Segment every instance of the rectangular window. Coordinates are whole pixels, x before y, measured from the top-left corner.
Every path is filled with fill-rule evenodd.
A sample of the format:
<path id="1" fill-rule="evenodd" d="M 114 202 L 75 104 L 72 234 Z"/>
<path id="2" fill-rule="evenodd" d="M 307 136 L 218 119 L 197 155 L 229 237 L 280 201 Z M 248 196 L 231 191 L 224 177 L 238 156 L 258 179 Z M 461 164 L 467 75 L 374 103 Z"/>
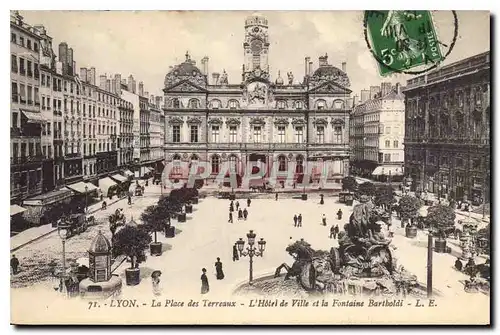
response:
<path id="1" fill-rule="evenodd" d="M 385 141 L 385 146 L 386 148 L 390 148 L 390 141 L 388 140 Z"/>
<path id="2" fill-rule="evenodd" d="M 235 126 L 230 126 L 229 132 L 230 140 L 231 143 L 236 143 L 237 141 L 237 127 Z"/>
<path id="3" fill-rule="evenodd" d="M 21 75 L 25 75 L 26 74 L 25 61 L 23 58 L 19 58 L 19 71 Z"/>
<path id="4" fill-rule="evenodd" d="M 26 86 L 24 84 L 20 84 L 19 87 L 20 94 L 19 92 L 20 97 L 20 101 L 23 103 L 27 102 L 26 101 Z"/>
<path id="5" fill-rule="evenodd" d="M 11 55 L 11 71 L 17 73 L 18 71 L 17 56 L 15 55 Z"/>
<path id="6" fill-rule="evenodd" d="M 278 143 L 285 143 L 286 141 L 286 130 L 285 126 L 278 126 Z"/>
<path id="7" fill-rule="evenodd" d="M 399 153 L 395 153 L 393 155 L 392 153 L 392 158 L 393 160 L 391 161 L 395 162 L 398 162 L 399 160 Z"/>
<path id="8" fill-rule="evenodd" d="M 12 98 L 12 102 L 16 102 L 15 103 L 19 102 L 18 84 L 14 82 L 12 82 L 11 90 Z"/>
<path id="9" fill-rule="evenodd" d="M 34 51 L 37 52 L 39 51 L 39 46 L 37 42 L 34 42 Z"/>
<path id="10" fill-rule="evenodd" d="M 28 85 L 27 87 L 28 99 L 28 104 L 33 104 L 33 87 Z"/>
<path id="11" fill-rule="evenodd" d="M 31 49 L 31 40 L 29 39 L 27 39 L 27 48 L 30 49 Z"/>
<path id="12" fill-rule="evenodd" d="M 342 143 L 342 126 L 335 126 L 334 129 L 334 143 L 338 144 L 341 143 Z"/>
<path id="13" fill-rule="evenodd" d="M 296 127 L 295 130 L 296 143 L 303 143 L 303 127 Z"/>
<path id="14" fill-rule="evenodd" d="M 27 61 L 27 76 L 32 77 L 33 77 L 32 64 L 32 62 L 31 61 Z"/>
<path id="15" fill-rule="evenodd" d="M 39 94 L 39 89 L 40 88 L 36 87 L 34 89 L 34 99 L 35 105 L 40 105 Z"/>
<path id="16" fill-rule="evenodd" d="M 394 140 L 393 142 L 393 146 L 394 148 L 398 148 L 399 144 L 397 140 Z"/>
<path id="17" fill-rule="evenodd" d="M 24 47 L 25 45 L 25 41 L 23 36 L 20 36 L 19 40 L 19 44 Z"/>
<path id="18" fill-rule="evenodd" d="M 12 127 L 17 128 L 18 126 L 18 114 L 17 112 L 13 112 L 12 115 Z M 17 153 L 17 150 L 16 151 Z"/>
<path id="19" fill-rule="evenodd" d="M 39 79 L 40 74 L 39 71 L 39 66 L 38 64 L 34 64 L 34 77 L 35 79 Z"/>
<path id="20" fill-rule="evenodd" d="M 13 43 L 17 43 L 17 35 L 15 33 L 11 33 L 11 42 Z"/>
<path id="21" fill-rule="evenodd" d="M 41 109 L 44 110 L 46 109 L 46 100 L 45 100 L 46 98 L 42 96 L 42 102 Z"/>
<path id="22" fill-rule="evenodd" d="M 391 160 L 391 154 L 384 154 L 384 162 L 390 162 Z"/>
<path id="23" fill-rule="evenodd" d="M 261 141 L 261 132 L 262 130 L 260 126 L 255 126 L 253 130 L 253 137 L 254 143 L 260 143 Z"/>
<path id="24" fill-rule="evenodd" d="M 42 74 L 41 77 L 41 85 L 44 86 L 45 86 L 45 74 Z"/>
<path id="25" fill-rule="evenodd" d="M 172 141 L 175 143 L 179 143 L 180 141 L 180 126 L 178 125 L 174 125 L 172 128 Z"/>
<path id="26" fill-rule="evenodd" d="M 217 143 L 219 142 L 220 128 L 219 126 L 213 126 L 211 127 L 212 133 L 212 141 L 213 143 Z"/>
<path id="27" fill-rule="evenodd" d="M 323 144 L 324 143 L 325 135 L 325 130 L 324 126 L 318 126 L 317 129 L 317 143 Z"/>
<path id="28" fill-rule="evenodd" d="M 386 128 L 386 134 L 391 134 L 391 128 L 392 127 L 388 126 Z"/>

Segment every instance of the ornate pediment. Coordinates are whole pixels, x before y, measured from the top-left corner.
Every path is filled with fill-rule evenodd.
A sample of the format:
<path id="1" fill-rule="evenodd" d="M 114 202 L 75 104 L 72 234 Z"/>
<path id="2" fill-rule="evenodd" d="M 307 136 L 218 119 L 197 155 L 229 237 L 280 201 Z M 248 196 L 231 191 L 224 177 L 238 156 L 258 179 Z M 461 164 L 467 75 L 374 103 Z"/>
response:
<path id="1" fill-rule="evenodd" d="M 223 123 L 223 122 L 221 117 L 213 117 L 208 120 L 209 125 L 210 124 L 217 125 L 222 125 Z"/>
<path id="2" fill-rule="evenodd" d="M 274 123 L 275 125 L 279 125 L 288 126 L 289 122 L 288 118 L 281 117 L 277 117 L 276 119 L 275 117 Z"/>
<path id="3" fill-rule="evenodd" d="M 318 83 L 318 86 L 313 87 L 310 91 L 311 93 L 328 94 L 349 94 L 353 91 L 345 87 L 341 86 L 333 81 L 328 81 L 326 82 Z"/>
<path id="4" fill-rule="evenodd" d="M 241 122 L 239 118 L 232 117 L 230 117 L 226 119 L 226 125 L 229 126 L 238 126 L 242 123 Z"/>
<path id="5" fill-rule="evenodd" d="M 302 118 L 293 118 L 291 123 L 293 123 L 291 124 L 295 126 L 298 125 L 305 125 L 306 123 L 306 121 Z"/>
<path id="6" fill-rule="evenodd" d="M 266 123 L 264 118 L 262 117 L 252 117 L 250 120 L 250 124 L 253 125 L 265 125 L 265 123 Z"/>
<path id="7" fill-rule="evenodd" d="M 328 122 L 326 118 L 322 118 L 318 117 L 313 120 L 313 124 L 316 126 L 318 125 L 322 125 L 324 126 L 328 125 Z"/>
<path id="8" fill-rule="evenodd" d="M 177 116 L 172 116 L 170 117 L 169 118 L 169 124 L 172 125 L 180 125 L 184 123 L 183 119 L 181 117 Z"/>
<path id="9" fill-rule="evenodd" d="M 202 123 L 202 119 L 199 117 L 195 116 L 193 117 L 188 117 L 187 122 L 185 123 L 190 124 L 200 124 Z"/>
<path id="10" fill-rule="evenodd" d="M 165 89 L 166 92 L 194 92 L 205 93 L 206 89 L 203 88 L 195 83 L 194 83 L 189 80 L 184 80 L 179 82 L 173 83 L 173 85 L 172 86 Z"/>
<path id="11" fill-rule="evenodd" d="M 331 124 L 334 126 L 343 126 L 345 125 L 345 121 L 342 119 L 335 118 L 337 119 L 332 119 Z"/>

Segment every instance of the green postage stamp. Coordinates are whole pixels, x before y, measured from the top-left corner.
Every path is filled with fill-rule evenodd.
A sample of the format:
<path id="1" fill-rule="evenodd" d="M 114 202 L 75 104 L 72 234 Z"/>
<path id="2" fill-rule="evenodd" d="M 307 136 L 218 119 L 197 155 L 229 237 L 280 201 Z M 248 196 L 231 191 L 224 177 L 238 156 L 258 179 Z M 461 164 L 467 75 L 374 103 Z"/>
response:
<path id="1" fill-rule="evenodd" d="M 388 11 L 365 11 L 365 27 L 368 31 L 369 41 L 367 41 L 375 58 L 379 64 L 380 74 L 383 76 L 396 72 L 404 72 L 409 69 L 419 66 L 433 65 L 443 60 L 443 56 L 440 48 L 437 34 L 429 11 L 414 11 L 390 10 Z"/>

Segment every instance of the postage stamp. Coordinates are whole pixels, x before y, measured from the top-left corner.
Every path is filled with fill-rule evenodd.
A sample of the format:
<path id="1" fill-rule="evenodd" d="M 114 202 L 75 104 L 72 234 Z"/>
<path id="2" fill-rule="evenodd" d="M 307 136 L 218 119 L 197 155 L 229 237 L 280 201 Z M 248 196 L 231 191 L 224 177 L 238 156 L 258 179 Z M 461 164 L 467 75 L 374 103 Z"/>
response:
<path id="1" fill-rule="evenodd" d="M 396 72 L 400 72 L 423 65 L 427 65 L 431 66 L 440 62 L 445 58 L 440 48 L 440 44 L 430 11 L 406 11 L 390 10 L 388 11 L 365 11 L 365 23 L 367 27 L 370 39 L 371 50 L 374 56 L 378 60 L 380 74 L 383 76 Z"/>

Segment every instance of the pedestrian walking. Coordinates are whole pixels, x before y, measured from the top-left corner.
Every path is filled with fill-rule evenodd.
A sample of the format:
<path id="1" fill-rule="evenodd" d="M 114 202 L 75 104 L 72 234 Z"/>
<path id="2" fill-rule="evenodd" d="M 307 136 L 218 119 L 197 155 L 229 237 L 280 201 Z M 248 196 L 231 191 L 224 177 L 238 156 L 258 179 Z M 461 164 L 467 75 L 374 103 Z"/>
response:
<path id="1" fill-rule="evenodd" d="M 395 228 L 393 224 L 389 224 L 388 227 L 389 233 L 389 237 L 392 238 L 394 237 L 394 230 Z"/>
<path id="2" fill-rule="evenodd" d="M 233 254 L 233 262 L 239 260 L 239 256 L 238 252 L 237 245 L 236 242 L 233 246 L 232 250 Z"/>
<path id="3" fill-rule="evenodd" d="M 206 271 L 208 271 L 204 268 L 202 268 L 201 282 L 202 282 L 201 290 L 201 294 L 205 294 L 209 292 L 209 284 L 208 279 L 206 275 Z"/>
<path id="4" fill-rule="evenodd" d="M 234 211 L 234 208 L 232 200 L 229 207 L 229 211 L 232 212 Z"/>
<path id="5" fill-rule="evenodd" d="M 12 270 L 12 272 L 14 275 L 18 273 L 18 268 L 20 263 L 16 256 L 14 255 L 12 255 L 12 257 L 10 261 L 10 265 Z"/>
<path id="6" fill-rule="evenodd" d="M 295 214 L 293 218 L 294 223 L 294 227 L 297 227 L 298 218 L 296 214 Z"/>
<path id="7" fill-rule="evenodd" d="M 339 234 L 340 230 L 338 225 L 336 225 L 334 229 L 334 239 L 336 239 L 338 234 Z"/>
<path id="8" fill-rule="evenodd" d="M 238 210 L 238 220 L 244 219 L 243 218 L 243 212 L 241 208 Z"/>
<path id="9" fill-rule="evenodd" d="M 327 225 L 326 221 L 326 217 L 324 213 L 322 217 L 322 222 L 323 226 L 326 226 Z"/>
<path id="10" fill-rule="evenodd" d="M 233 216 L 232 212 L 229 212 L 229 218 L 228 223 L 233 223 Z"/>
<path id="11" fill-rule="evenodd" d="M 278 201 L 278 192 L 276 192 L 275 196 L 275 200 Z"/>
<path id="12" fill-rule="evenodd" d="M 248 214 L 248 210 L 245 208 L 243 211 L 243 215 L 245 222 L 247 220 Z"/>
<path id="13" fill-rule="evenodd" d="M 216 272 L 216 276 L 217 280 L 220 280 L 224 279 L 224 273 L 222 267 L 222 262 L 220 262 L 220 258 L 218 256 L 217 258 L 217 262 L 215 264 Z"/>
<path id="14" fill-rule="evenodd" d="M 299 214 L 298 219 L 298 227 L 302 227 L 302 216 L 303 215 Z"/>
<path id="15" fill-rule="evenodd" d="M 335 238 L 335 227 L 332 225 L 330 229 L 330 233 L 329 238 L 332 239 L 330 238 Z"/>
<path id="16" fill-rule="evenodd" d="M 343 215 L 343 213 L 341 209 L 339 209 L 337 213 L 337 216 L 338 220 L 341 220 Z"/>
<path id="17" fill-rule="evenodd" d="M 152 282 L 152 286 L 153 294 L 157 296 L 161 295 L 160 279 L 161 273 L 162 275 L 161 271 L 157 270 L 156 270 L 152 272 L 151 276 Z"/>
<path id="18" fill-rule="evenodd" d="M 239 203 L 240 202 L 236 201 L 235 206 L 236 206 L 236 210 L 240 209 L 239 208 Z"/>
<path id="19" fill-rule="evenodd" d="M 130 193 L 128 196 L 128 205 L 131 205 L 132 203 L 132 199 Z"/>
<path id="20" fill-rule="evenodd" d="M 250 207 L 251 203 L 251 199 L 249 197 L 247 200 L 247 207 Z"/>

